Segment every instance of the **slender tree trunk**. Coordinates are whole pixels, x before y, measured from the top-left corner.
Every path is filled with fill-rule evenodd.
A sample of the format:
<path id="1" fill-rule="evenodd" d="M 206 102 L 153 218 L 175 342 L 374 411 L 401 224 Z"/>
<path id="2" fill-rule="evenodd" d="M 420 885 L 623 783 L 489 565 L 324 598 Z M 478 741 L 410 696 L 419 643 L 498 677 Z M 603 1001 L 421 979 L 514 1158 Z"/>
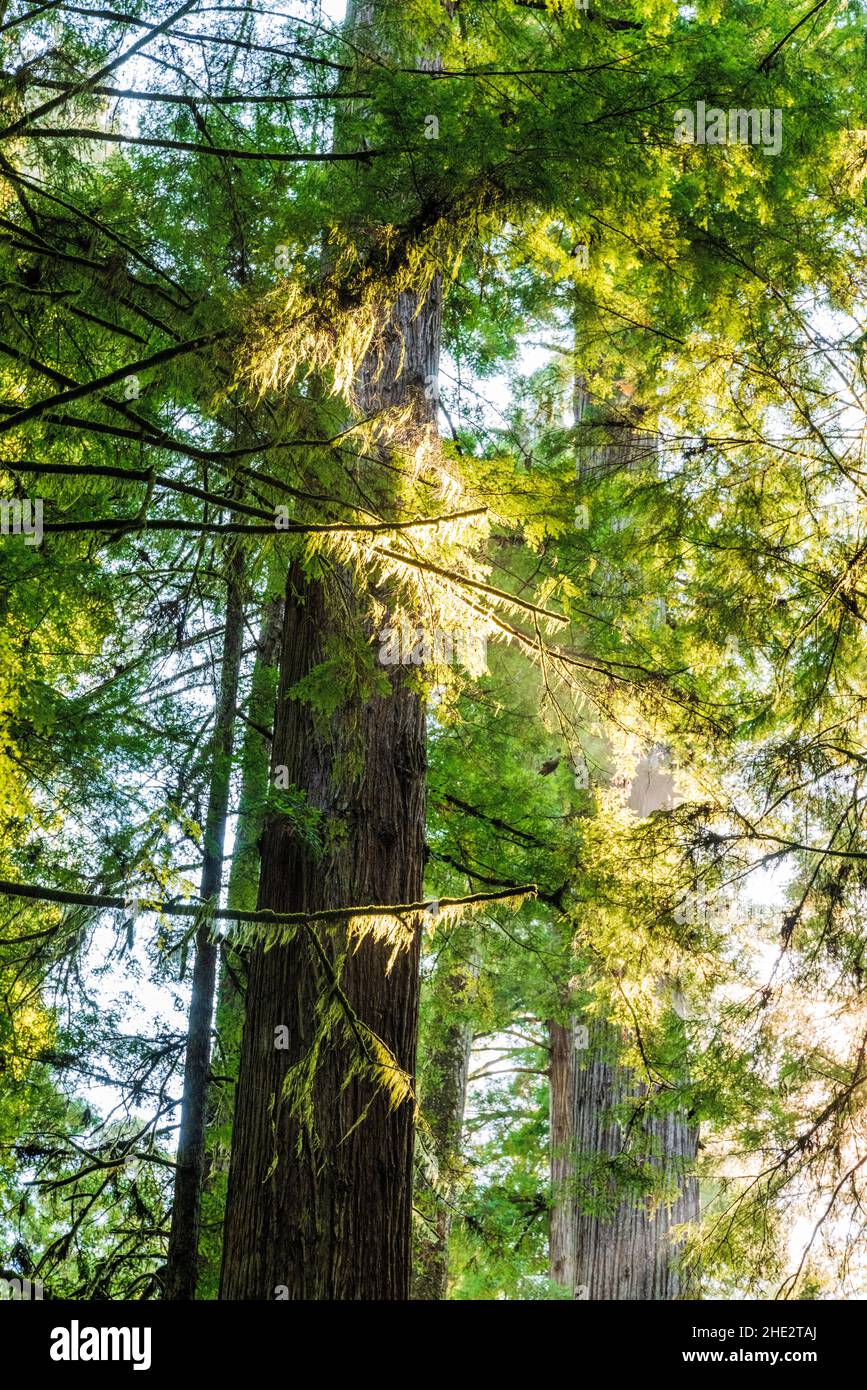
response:
<path id="1" fill-rule="evenodd" d="M 194 1299 L 198 1272 L 198 1249 L 206 1119 L 208 1098 L 217 947 L 212 941 L 207 921 L 197 929 L 187 1038 L 179 1141 L 177 1155 L 171 1228 L 163 1296 L 174 1301 Z M 212 768 L 204 835 L 204 853 L 200 892 L 203 902 L 216 904 L 220 895 L 231 777 L 231 767 L 243 634 L 244 613 L 240 584 L 242 560 L 238 552 L 231 563 L 227 597 L 226 624 L 220 682 L 212 746 Z"/>
<path id="2" fill-rule="evenodd" d="M 552 1174 L 556 1190 L 551 1226 L 550 1277 L 570 1290 L 572 1297 L 611 1300 L 672 1300 L 688 1292 L 678 1266 L 679 1249 L 672 1237 L 672 1227 L 699 1219 L 698 1182 L 689 1174 L 695 1160 L 698 1132 L 680 1113 L 670 1112 L 636 1124 L 627 1140 L 612 1112 L 626 1100 L 647 1094 L 631 1070 L 618 1062 L 621 1045 L 616 1029 L 596 1021 L 588 1026 L 586 1048 L 580 1028 L 551 1024 Z M 651 1180 L 665 1190 L 668 1198 L 658 1202 L 639 1193 Z M 627 1172 L 636 1190 L 630 1198 L 618 1200 L 617 1190 Z"/>
<path id="3" fill-rule="evenodd" d="M 426 1063 L 420 1082 L 422 1112 L 428 1131 L 436 1173 L 435 1183 L 429 1178 L 418 1193 L 417 1202 L 426 1222 L 419 1222 L 415 1251 L 412 1292 L 414 1300 L 445 1300 L 448 1282 L 450 1236 L 458 1182 L 470 1057 L 474 1034 L 471 1021 L 455 1014 L 455 1005 L 474 984 L 478 974 L 478 956 L 473 939 L 466 932 L 454 931 L 449 942 L 450 958 L 435 988 L 443 1018 L 436 1019 L 428 1045 Z"/>
<path id="4" fill-rule="evenodd" d="M 241 781 L 235 837 L 227 893 L 228 904 L 241 909 L 254 908 L 258 894 L 260 867 L 260 839 L 268 796 L 271 741 L 276 705 L 277 685 L 284 617 L 284 595 L 280 593 L 267 599 L 262 619 L 250 689 L 239 761 Z"/>
<path id="5" fill-rule="evenodd" d="M 256 909 L 260 868 L 260 841 L 269 789 L 270 739 L 267 732 L 273 727 L 277 688 L 276 673 L 279 663 L 283 625 L 284 597 L 280 592 L 266 600 L 257 645 L 239 757 L 240 783 L 232 858 L 226 895 L 227 905 L 242 910 Z M 200 1258 L 204 1266 L 199 1283 L 198 1297 L 215 1297 L 218 1289 L 233 1113 L 242 1039 L 248 954 L 227 940 L 222 943 L 216 1006 L 216 1030 L 218 1039 L 220 1083 L 211 1087 L 208 1114 L 206 1152 L 204 1161 Z"/>
<path id="6" fill-rule="evenodd" d="M 550 1055 L 549 1092 L 550 1165 L 552 1196 L 549 1235 L 549 1273 L 552 1281 L 574 1293 L 577 1283 L 578 1203 L 574 1172 L 574 1161 L 576 1113 L 575 1021 L 565 1026 L 551 1019 L 548 1023 Z"/>

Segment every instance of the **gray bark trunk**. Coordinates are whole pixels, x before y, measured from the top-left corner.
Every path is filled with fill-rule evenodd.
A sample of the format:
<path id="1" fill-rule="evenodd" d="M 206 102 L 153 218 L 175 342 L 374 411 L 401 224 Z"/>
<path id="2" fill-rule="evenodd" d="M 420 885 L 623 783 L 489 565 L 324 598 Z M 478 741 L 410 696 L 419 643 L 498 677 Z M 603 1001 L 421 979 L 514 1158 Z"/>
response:
<path id="1" fill-rule="evenodd" d="M 569 1289 L 574 1298 L 614 1300 L 672 1300 L 690 1292 L 678 1266 L 679 1247 L 672 1237 L 673 1226 L 699 1220 L 698 1180 L 689 1174 L 695 1162 L 698 1132 L 681 1114 L 671 1112 L 634 1123 L 627 1137 L 612 1113 L 628 1099 L 647 1095 L 631 1070 L 619 1063 L 620 1042 L 615 1029 L 595 1021 L 587 1027 L 587 1047 L 583 1049 L 580 1027 L 550 1026 L 552 1053 L 552 1175 L 557 1191 L 552 1217 L 550 1267 L 551 1278 Z M 641 1193 L 652 1184 L 668 1193 L 660 1202 Z M 631 1191 L 626 1200 L 617 1198 L 625 1179 Z"/>
<path id="2" fill-rule="evenodd" d="M 460 999 L 479 972 L 475 939 L 466 931 L 455 930 L 450 937 L 448 962 L 435 987 L 440 1018 L 436 1019 L 429 1042 L 426 1063 L 420 1079 L 421 1111 L 428 1130 L 427 1143 L 431 1144 L 436 1176 L 423 1183 L 416 1199 L 423 1220 L 418 1223 L 412 1287 L 412 1299 L 429 1301 L 446 1299 L 448 1285 L 449 1247 L 455 1201 L 458 1193 L 461 1149 L 470 1058 L 474 1036 L 472 1024 L 464 1018 L 454 1016 L 456 999 Z"/>
<path id="3" fill-rule="evenodd" d="M 549 1276 L 553 1282 L 569 1290 L 574 1298 L 577 1280 L 578 1201 L 574 1178 L 574 1160 L 576 1123 L 575 1070 L 574 1060 L 575 1022 L 564 1026 L 551 1019 L 548 1024 L 550 1054 L 549 1093 L 550 1165 L 552 1193 L 549 1234 Z"/>
<path id="4" fill-rule="evenodd" d="M 679 1250 L 672 1237 L 672 1227 L 699 1219 L 698 1181 L 692 1176 L 699 1131 L 677 1112 L 637 1120 L 625 1135 L 613 1113 L 627 1101 L 647 1094 L 630 1069 L 620 1064 L 621 1045 L 615 1028 L 595 1019 L 584 1028 L 576 1018 L 566 1024 L 550 1021 L 550 1109 L 552 1205 L 550 1222 L 549 1269 L 551 1280 L 568 1289 L 573 1298 L 616 1300 L 669 1300 L 683 1296 L 687 1290 L 678 1266 Z M 585 420 L 586 397 L 579 380 L 576 384 L 575 422 L 587 427 L 587 438 L 599 441 L 576 449 L 576 471 L 579 479 L 621 470 L 635 470 L 655 466 L 658 450 L 656 433 L 639 428 L 643 412 L 624 400 L 604 425 Z M 656 748 L 640 762 L 628 797 L 629 808 L 642 817 L 674 805 L 674 786 L 665 748 Z M 667 1194 L 660 1202 L 641 1192 L 652 1187 Z M 629 1196 L 619 1200 L 625 1181 Z"/>
<path id="5" fill-rule="evenodd" d="M 270 740 L 263 731 L 273 727 L 276 699 L 275 670 L 278 666 L 283 624 L 283 594 L 278 594 L 266 602 L 261 624 L 240 752 L 240 784 L 234 845 L 226 897 L 228 907 L 254 911 L 257 902 L 260 864 L 259 839 L 262 831 L 269 786 Z M 218 1286 L 233 1113 L 244 1019 L 244 991 L 247 967 L 246 953 L 225 942 L 222 947 L 216 1005 L 216 1029 L 219 1045 L 220 1083 L 211 1086 L 207 1126 L 207 1142 L 203 1176 L 202 1229 L 199 1254 L 202 1267 L 198 1297 L 215 1297 Z"/>
<path id="6" fill-rule="evenodd" d="M 171 1227 L 163 1295 L 168 1300 L 194 1300 L 198 1274 L 199 1236 L 217 953 L 208 922 L 197 929 L 191 993 Z M 231 768 L 243 634 L 244 614 L 240 583 L 243 562 L 239 552 L 232 561 L 228 589 L 223 658 L 212 745 L 212 768 L 204 835 L 204 853 L 200 891 L 202 901 L 216 905 L 220 895 L 231 777 Z"/>

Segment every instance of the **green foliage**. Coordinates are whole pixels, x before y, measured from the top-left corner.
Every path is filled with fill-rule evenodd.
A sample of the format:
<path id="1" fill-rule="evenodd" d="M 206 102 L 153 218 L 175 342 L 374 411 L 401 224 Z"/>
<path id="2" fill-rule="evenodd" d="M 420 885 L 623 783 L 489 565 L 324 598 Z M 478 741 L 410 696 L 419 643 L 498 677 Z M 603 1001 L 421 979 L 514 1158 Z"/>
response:
<path id="1" fill-rule="evenodd" d="M 327 592 L 334 637 L 323 662 L 286 692 L 326 722 L 390 690 L 373 635 L 401 623 L 488 639 L 488 674 L 428 670 L 412 677 L 430 695 L 429 890 L 434 897 L 537 883 L 537 900 L 437 922 L 425 942 L 420 1134 L 443 1077 L 437 1051 L 458 1024 L 484 1054 L 501 1045 L 509 1080 L 472 1080 L 467 1126 L 423 1211 L 434 1221 L 446 1189 L 454 1198 L 452 1297 L 558 1298 L 547 1277 L 548 1151 L 545 1025 L 580 1015 L 614 1022 L 650 1111 L 682 1110 L 701 1124 L 708 1217 L 697 1243 L 709 1290 L 811 1297 L 846 1284 L 862 1193 L 864 770 L 864 11 L 854 0 L 824 9 L 799 30 L 783 2 L 635 0 L 614 18 L 568 5 L 463 0 L 450 20 L 435 0 L 391 8 L 373 51 L 328 29 L 311 5 L 281 16 L 256 7 L 197 15 L 207 41 L 175 33 L 107 82 L 139 96 L 68 89 L 169 8 L 131 4 L 122 15 L 38 9 L 6 29 L 0 119 L 8 132 L 0 168 L 1 497 L 41 497 L 48 529 L 39 547 L 0 535 L 0 877 L 142 898 L 196 894 L 228 576 L 242 555 L 248 630 L 295 565 Z M 178 982 L 180 934 L 150 919 L 3 898 L 0 911 L 1 1237 L 23 1270 L 43 1270 L 54 1292 L 80 1297 L 156 1297 L 164 1252 L 185 998 Z M 341 815 L 322 817 L 296 789 L 268 785 L 266 745 L 277 673 L 246 649 L 240 701 L 258 735 L 232 766 L 236 909 L 254 907 L 261 817 L 276 815 L 315 853 L 342 835 Z M 393 314 L 402 296 L 435 296 L 443 289 L 442 439 L 419 424 L 426 381 L 410 404 L 366 415 L 361 382 L 393 371 Z M 241 1008 L 237 998 L 219 1015 L 211 1154 L 214 1184 L 203 1237 L 203 1293 L 213 1297 Z M 677 144 L 674 112 L 697 104 L 781 111 L 782 149 Z M 651 747 L 667 749 L 680 799 L 640 821 L 626 803 L 638 763 Z M 314 1049 L 289 1084 L 303 1115 L 318 1049 L 358 1036 L 338 997 L 324 990 Z M 116 977 L 160 1006 L 159 1039 L 102 1007 L 101 987 Z M 825 1220 L 830 1249 L 790 1258 L 784 1218 L 793 1195 Z M 749 884 L 767 866 L 787 873 L 786 903 L 771 928 L 751 916 Z M 679 907 L 690 892 L 729 897 L 725 912 L 685 922 Z M 636 1150 L 624 1150 L 608 1203 L 636 1197 Z M 389 1074 L 389 1054 L 374 1035 L 356 1053 L 365 1076 Z M 355 925 L 398 942 L 406 928 L 385 911 Z M 455 952 L 471 933 L 472 983 L 454 990 Z M 223 949 L 243 993 L 242 939 Z"/>

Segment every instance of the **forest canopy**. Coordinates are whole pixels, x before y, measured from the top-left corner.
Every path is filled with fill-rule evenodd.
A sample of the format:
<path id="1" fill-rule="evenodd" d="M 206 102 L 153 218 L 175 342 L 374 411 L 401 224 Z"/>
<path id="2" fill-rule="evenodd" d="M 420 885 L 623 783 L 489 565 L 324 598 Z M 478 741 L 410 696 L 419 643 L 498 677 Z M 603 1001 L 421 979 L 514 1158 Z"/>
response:
<path id="1" fill-rule="evenodd" d="M 498 1300 L 859 1299 L 867 1296 L 867 648 L 867 118 L 867 14 L 861 0 L 619 0 L 287 0 L 110 6 L 0 1 L 0 1292 L 34 1281 L 51 1297 L 84 1300 Z"/>

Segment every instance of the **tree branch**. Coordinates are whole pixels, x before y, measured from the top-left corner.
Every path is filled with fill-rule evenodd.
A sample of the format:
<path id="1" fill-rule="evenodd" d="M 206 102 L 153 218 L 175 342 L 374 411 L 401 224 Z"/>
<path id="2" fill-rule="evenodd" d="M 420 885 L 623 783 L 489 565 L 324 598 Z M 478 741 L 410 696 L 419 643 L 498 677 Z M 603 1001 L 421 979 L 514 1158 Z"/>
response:
<path id="1" fill-rule="evenodd" d="M 103 532 L 128 529 L 136 531 L 191 532 L 206 534 L 282 534 L 379 533 L 429 527 L 484 513 L 484 508 L 437 518 L 423 518 L 401 522 L 357 523 L 353 522 L 309 523 L 289 521 L 278 526 L 275 520 L 265 524 L 233 522 L 209 522 L 186 518 L 162 518 L 143 520 L 138 516 L 128 517 L 88 519 L 43 523 L 42 530 L 46 533 L 60 533 Z M 255 509 L 238 506 L 229 499 L 213 499 L 228 509 L 238 509 L 260 515 Z"/>
<path id="2" fill-rule="evenodd" d="M 266 925 L 300 925 L 316 921 L 346 920 L 352 918 L 386 913 L 393 916 L 417 915 L 437 909 L 479 905 L 520 897 L 537 897 L 536 885 L 514 885 L 506 892 L 478 893 L 458 898 L 437 898 L 406 904 L 371 904 L 306 913 L 281 914 L 269 910 L 249 911 L 215 908 L 208 915 L 220 921 L 260 923 Z M 115 896 L 84 894 L 8 881 L 0 880 L 0 895 L 37 901 L 102 909 L 129 910 L 134 900 Z M 193 918 L 199 916 L 206 905 L 142 899 L 138 902 L 139 910 L 156 912 L 160 915 Z"/>
<path id="3" fill-rule="evenodd" d="M 29 420 L 37 418 L 52 408 L 87 396 L 123 380 L 128 376 L 159 366 L 180 356 L 197 351 L 229 336 L 229 330 L 221 330 L 164 349 L 148 357 L 132 362 L 88 383 L 78 384 L 32 405 L 16 411 L 0 423 L 0 433 L 5 432 Z"/>
<path id="4" fill-rule="evenodd" d="M 69 90 L 26 113 L 17 121 L 0 133 L 0 138 L 11 138 L 23 130 L 32 120 L 37 119 L 65 105 L 72 96 L 82 94 L 114 70 L 124 64 L 134 55 L 196 7 L 198 0 L 188 0 L 166 20 L 157 25 L 146 25 L 149 32 L 138 39 L 126 50 L 94 73 L 71 85 Z"/>
<path id="5" fill-rule="evenodd" d="M 335 151 L 307 152 L 263 151 L 213 146 L 178 140 L 146 137 L 88 128 L 48 127 L 30 127 L 26 132 L 27 138 L 46 137 L 61 139 L 82 139 L 141 146 L 150 148 L 179 150 L 226 159 L 266 162 L 299 163 L 366 162 L 388 154 L 399 154 L 404 152 L 379 149 L 341 152 Z"/>
<path id="6" fill-rule="evenodd" d="M 792 36 L 828 3 L 828 0 L 818 0 L 811 10 L 798 21 L 769 52 L 760 61 L 758 65 L 758 71 L 768 72 L 774 59 Z"/>

